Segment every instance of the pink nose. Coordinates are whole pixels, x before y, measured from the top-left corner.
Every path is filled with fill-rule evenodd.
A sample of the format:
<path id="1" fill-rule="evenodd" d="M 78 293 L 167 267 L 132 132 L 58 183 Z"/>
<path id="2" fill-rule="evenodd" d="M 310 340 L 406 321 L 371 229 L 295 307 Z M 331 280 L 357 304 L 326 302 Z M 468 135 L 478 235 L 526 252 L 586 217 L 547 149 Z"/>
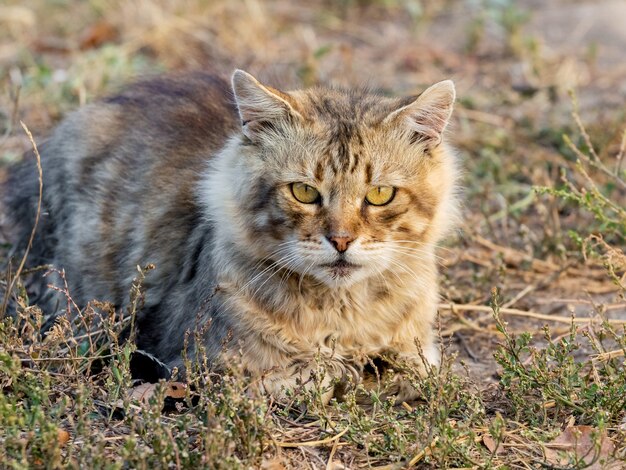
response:
<path id="1" fill-rule="evenodd" d="M 349 244 L 355 239 L 349 236 L 331 236 L 327 238 L 333 245 L 337 251 L 341 253 L 345 252 L 348 248 Z"/>

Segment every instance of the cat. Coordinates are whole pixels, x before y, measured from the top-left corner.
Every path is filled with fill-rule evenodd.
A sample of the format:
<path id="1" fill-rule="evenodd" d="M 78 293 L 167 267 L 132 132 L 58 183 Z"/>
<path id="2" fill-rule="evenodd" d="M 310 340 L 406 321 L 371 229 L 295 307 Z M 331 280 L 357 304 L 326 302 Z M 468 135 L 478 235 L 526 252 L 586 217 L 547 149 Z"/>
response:
<path id="1" fill-rule="evenodd" d="M 285 92 L 263 84 L 247 72 L 236 70 L 229 81 L 208 73 L 186 73 L 138 82 L 116 95 L 86 106 L 67 117 L 40 147 L 43 170 L 43 207 L 29 265 L 50 264 L 64 271 L 73 299 L 82 307 L 93 299 L 108 301 L 120 309 L 128 305 L 128 291 L 138 266 L 153 263 L 155 267 L 145 278 L 145 303 L 137 319 L 137 346 L 172 366 L 183 368 L 181 353 L 187 332 L 203 328 L 203 347 L 217 370 L 229 354 L 238 354 L 247 372 L 260 380 L 262 391 L 280 397 L 311 373 L 317 356 L 330 363 L 327 383 L 355 371 L 360 374 L 369 358 L 390 355 L 413 364 L 423 373 L 439 364 L 439 351 L 433 328 L 438 300 L 437 244 L 458 220 L 458 164 L 444 137 L 456 96 L 452 81 L 441 81 L 417 96 L 390 99 L 364 89 L 321 87 Z M 20 229 L 15 246 L 25 248 L 36 216 L 39 186 L 32 157 L 11 170 L 8 185 L 8 208 Z M 52 319 L 64 311 L 66 301 L 41 278 L 38 303 Z"/>

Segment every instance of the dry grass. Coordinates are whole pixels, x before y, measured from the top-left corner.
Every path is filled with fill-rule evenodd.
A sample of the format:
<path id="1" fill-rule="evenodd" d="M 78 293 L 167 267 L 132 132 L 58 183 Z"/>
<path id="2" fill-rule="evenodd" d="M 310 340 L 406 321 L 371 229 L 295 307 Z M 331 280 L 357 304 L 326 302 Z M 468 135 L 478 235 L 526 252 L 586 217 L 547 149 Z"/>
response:
<path id="1" fill-rule="evenodd" d="M 237 367 L 218 380 L 200 363 L 188 382 L 184 398 L 172 397 L 164 387 L 146 401 L 137 400 L 130 372 L 131 345 L 118 343 L 121 319 L 105 305 L 94 304 L 61 323 L 46 340 L 38 335 L 38 307 L 25 305 L 25 317 L 0 324 L 0 460 L 6 467 L 209 468 L 260 467 L 269 469 L 292 468 L 582 468 L 591 459 L 558 459 L 550 449 L 565 445 L 555 438 L 567 427 L 596 443 L 596 454 L 624 459 L 624 363 L 626 191 L 624 154 L 626 118 L 620 89 L 626 70 L 603 59 L 618 45 L 583 43 L 574 51 L 557 47 L 538 29 L 551 14 L 548 6 L 525 10 L 525 2 L 493 1 L 344 0 L 303 2 L 244 0 L 141 0 L 130 2 L 115 0 L 6 0 L 0 7 L 0 181 L 6 167 L 32 145 L 18 124 L 22 119 L 39 141 L 67 111 L 115 89 L 136 76 L 183 68 L 209 68 L 227 73 L 235 67 L 246 68 L 278 86 L 298 86 L 330 81 L 348 84 L 370 83 L 394 94 L 416 93 L 435 80 L 454 78 L 460 95 L 451 135 L 466 166 L 465 223 L 455 240 L 443 248 L 441 335 L 446 348 L 444 366 L 425 381 L 406 370 L 425 400 L 395 408 L 372 393 L 369 406 L 358 405 L 356 394 L 324 407 L 319 391 L 295 391 L 291 405 L 277 404 L 247 393 L 247 384 Z M 576 15 L 588 2 L 558 2 L 559 22 L 548 26 L 572 31 L 568 43 L 577 43 Z M 96 333 L 86 333 L 98 312 L 105 319 Z M 1 287 L 22 282 L 7 272 Z M 567 93 L 576 88 L 577 108 Z M 7 258 L 10 247 L 4 243 L 0 257 Z"/>

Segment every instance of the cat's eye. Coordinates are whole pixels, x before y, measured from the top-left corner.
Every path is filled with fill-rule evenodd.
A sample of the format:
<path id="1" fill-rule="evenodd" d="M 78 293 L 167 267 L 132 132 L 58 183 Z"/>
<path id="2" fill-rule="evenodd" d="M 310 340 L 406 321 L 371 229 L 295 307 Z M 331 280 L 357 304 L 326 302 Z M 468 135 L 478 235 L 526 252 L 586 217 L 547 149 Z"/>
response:
<path id="1" fill-rule="evenodd" d="M 292 193 L 295 199 L 300 202 L 306 204 L 310 204 L 318 202 L 320 199 L 320 194 L 318 190 L 311 186 L 304 183 L 293 183 L 291 186 Z"/>
<path id="2" fill-rule="evenodd" d="M 388 186 L 378 186 L 370 189 L 366 195 L 366 200 L 370 205 L 380 206 L 385 205 L 391 202 L 395 195 L 395 188 Z"/>

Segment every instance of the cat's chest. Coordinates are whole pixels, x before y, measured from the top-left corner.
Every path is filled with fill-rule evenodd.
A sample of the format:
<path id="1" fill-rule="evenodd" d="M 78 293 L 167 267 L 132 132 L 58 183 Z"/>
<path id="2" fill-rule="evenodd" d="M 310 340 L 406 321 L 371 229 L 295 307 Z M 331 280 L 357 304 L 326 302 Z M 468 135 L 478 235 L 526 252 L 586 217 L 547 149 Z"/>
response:
<path id="1" fill-rule="evenodd" d="M 229 310 L 244 334 L 254 333 L 264 341 L 289 354 L 315 354 L 319 351 L 326 355 L 344 358 L 352 358 L 362 355 L 372 355 L 384 351 L 394 340 L 416 311 L 418 300 L 413 296 L 408 295 L 406 289 L 385 292 L 370 288 L 335 291 L 305 291 L 296 295 L 283 294 L 280 305 L 243 295 L 234 295 L 241 290 L 225 285 L 222 290 L 228 299 Z"/>
<path id="2" fill-rule="evenodd" d="M 301 306 L 297 319 L 291 326 L 293 333 L 299 335 L 300 341 L 313 348 L 330 348 L 337 354 L 343 356 L 351 356 L 378 352 L 394 338 L 408 308 L 405 296 L 396 295 L 377 296 L 376 293 L 356 290 L 325 295 Z"/>

